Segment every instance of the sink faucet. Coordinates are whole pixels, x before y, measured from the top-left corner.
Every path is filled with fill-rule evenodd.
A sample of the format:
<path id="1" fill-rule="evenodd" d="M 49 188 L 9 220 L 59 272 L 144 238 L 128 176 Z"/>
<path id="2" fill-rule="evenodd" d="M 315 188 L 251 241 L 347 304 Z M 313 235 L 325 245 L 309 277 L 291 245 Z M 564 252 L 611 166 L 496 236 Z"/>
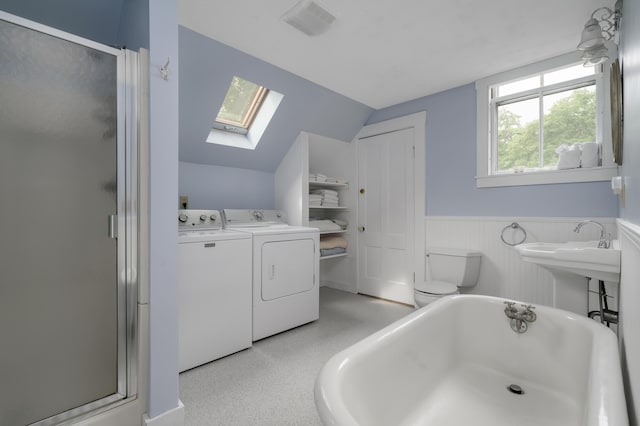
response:
<path id="1" fill-rule="evenodd" d="M 605 237 L 605 230 L 604 226 L 600 223 L 596 221 L 592 220 L 585 220 L 578 223 L 575 228 L 573 232 L 579 233 L 582 227 L 587 224 L 592 224 L 598 226 L 600 230 L 600 235 L 598 244 L 597 248 L 609 248 L 610 242 Z"/>

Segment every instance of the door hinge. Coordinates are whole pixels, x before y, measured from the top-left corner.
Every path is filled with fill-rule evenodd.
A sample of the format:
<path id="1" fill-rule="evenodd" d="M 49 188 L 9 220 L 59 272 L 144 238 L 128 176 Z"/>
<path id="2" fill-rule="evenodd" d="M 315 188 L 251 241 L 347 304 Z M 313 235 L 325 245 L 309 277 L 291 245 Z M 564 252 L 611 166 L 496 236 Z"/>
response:
<path id="1" fill-rule="evenodd" d="M 415 154 L 416 150 L 415 151 L 415 146 L 416 145 L 412 146 L 412 152 L 413 158 L 415 158 Z"/>
<path id="2" fill-rule="evenodd" d="M 413 282 L 415 285 L 416 279 L 416 275 L 414 271 L 413 276 Z"/>

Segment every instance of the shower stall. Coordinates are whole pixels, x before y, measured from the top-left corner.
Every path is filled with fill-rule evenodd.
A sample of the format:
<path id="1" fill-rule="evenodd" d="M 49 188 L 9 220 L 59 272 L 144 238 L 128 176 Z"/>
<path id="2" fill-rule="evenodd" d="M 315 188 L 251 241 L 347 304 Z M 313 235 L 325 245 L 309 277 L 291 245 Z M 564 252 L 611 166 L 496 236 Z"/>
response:
<path id="1" fill-rule="evenodd" d="M 137 53 L 109 47 L 0 12 L 0 218 L 2 222 L 0 240 L 0 425 L 55 424 L 84 416 L 134 396 L 137 391 L 136 375 L 137 233 Z"/>

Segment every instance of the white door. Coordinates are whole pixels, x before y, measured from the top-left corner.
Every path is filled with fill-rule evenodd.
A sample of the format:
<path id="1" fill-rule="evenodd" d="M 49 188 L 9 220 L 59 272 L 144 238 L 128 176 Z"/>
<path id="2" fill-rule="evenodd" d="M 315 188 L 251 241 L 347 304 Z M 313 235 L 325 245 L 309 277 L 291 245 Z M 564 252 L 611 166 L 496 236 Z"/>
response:
<path id="1" fill-rule="evenodd" d="M 358 225 L 359 233 L 358 244 L 359 292 L 365 294 L 409 304 L 413 304 L 413 291 L 414 271 L 413 258 L 414 236 L 414 178 L 413 153 L 414 129 L 410 128 L 359 139 L 358 144 Z"/>

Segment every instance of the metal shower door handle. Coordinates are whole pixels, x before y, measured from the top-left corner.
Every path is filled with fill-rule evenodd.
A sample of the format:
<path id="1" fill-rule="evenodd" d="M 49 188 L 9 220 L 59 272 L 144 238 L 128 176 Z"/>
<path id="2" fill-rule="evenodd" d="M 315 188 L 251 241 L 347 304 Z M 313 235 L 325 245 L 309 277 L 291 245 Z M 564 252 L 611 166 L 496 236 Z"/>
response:
<path id="1" fill-rule="evenodd" d="M 117 215 L 108 215 L 108 237 L 111 239 L 117 239 Z"/>

